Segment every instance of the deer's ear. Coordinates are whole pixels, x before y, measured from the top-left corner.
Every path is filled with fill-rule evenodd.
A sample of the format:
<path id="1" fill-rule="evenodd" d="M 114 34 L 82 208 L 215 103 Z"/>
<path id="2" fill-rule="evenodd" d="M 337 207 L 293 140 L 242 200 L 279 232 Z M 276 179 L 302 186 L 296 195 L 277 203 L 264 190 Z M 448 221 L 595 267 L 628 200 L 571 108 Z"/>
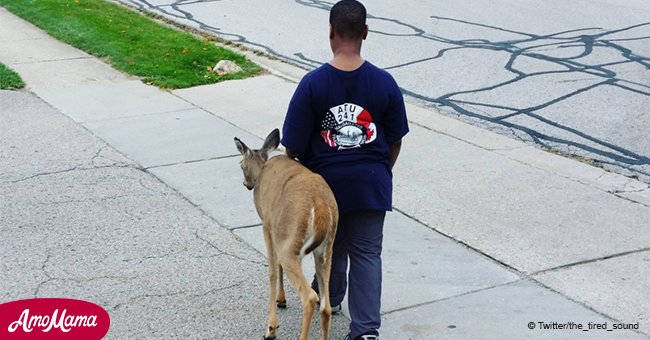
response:
<path id="1" fill-rule="evenodd" d="M 279 129 L 276 128 L 267 136 L 264 143 L 262 147 L 263 152 L 268 152 L 274 150 L 279 146 L 280 140 L 280 134 Z"/>
<path id="2" fill-rule="evenodd" d="M 235 136 L 234 141 L 236 146 L 239 152 L 243 155 L 245 155 L 249 150 L 249 148 L 240 140 L 236 137 Z"/>

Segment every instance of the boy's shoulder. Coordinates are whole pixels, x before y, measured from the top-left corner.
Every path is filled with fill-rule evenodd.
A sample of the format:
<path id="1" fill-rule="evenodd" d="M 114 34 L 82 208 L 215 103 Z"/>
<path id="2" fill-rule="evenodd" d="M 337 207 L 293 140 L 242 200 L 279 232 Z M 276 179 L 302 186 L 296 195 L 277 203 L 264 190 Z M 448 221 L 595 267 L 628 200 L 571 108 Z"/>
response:
<path id="1" fill-rule="evenodd" d="M 388 72 L 387 71 L 376 66 L 370 62 L 368 61 L 366 61 L 364 65 L 364 66 L 369 68 L 370 71 L 378 75 L 379 76 L 388 78 L 393 79 L 392 75 Z"/>
<path id="2" fill-rule="evenodd" d="M 321 77 L 329 72 L 328 64 L 326 63 L 308 72 L 302 79 L 303 81 L 307 80 L 311 80 L 315 78 Z"/>
<path id="3" fill-rule="evenodd" d="M 376 66 L 369 61 L 366 60 L 362 66 L 358 69 L 354 71 L 343 71 L 339 70 L 332 66 L 328 63 L 325 63 L 309 72 L 303 77 L 303 81 L 308 81 L 318 80 L 323 77 L 329 77 L 330 74 L 351 75 L 354 73 L 362 72 L 364 71 L 372 77 L 380 78 L 380 80 L 384 80 L 394 82 L 394 79 L 390 73 Z"/>
<path id="4" fill-rule="evenodd" d="M 377 86 L 381 83 L 385 89 L 392 91 L 399 87 L 396 81 L 392 75 L 387 71 L 376 66 L 367 60 L 363 66 L 368 68 L 368 73 L 372 79 L 372 82 Z"/>

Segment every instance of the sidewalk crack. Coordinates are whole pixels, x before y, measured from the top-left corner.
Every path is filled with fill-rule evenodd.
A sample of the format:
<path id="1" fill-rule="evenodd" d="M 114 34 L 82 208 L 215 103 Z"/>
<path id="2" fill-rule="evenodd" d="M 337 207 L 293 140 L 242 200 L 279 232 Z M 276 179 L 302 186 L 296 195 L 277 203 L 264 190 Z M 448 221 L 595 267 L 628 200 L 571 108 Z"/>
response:
<path id="1" fill-rule="evenodd" d="M 528 274 L 527 276 L 533 278 L 531 277 L 551 272 L 569 268 L 581 265 L 593 263 L 606 260 L 625 256 L 633 254 L 645 252 L 650 251 L 650 247 L 646 247 L 639 249 L 633 250 L 612 254 L 601 257 L 571 263 L 555 267 L 542 270 Z"/>
<path id="2" fill-rule="evenodd" d="M 437 299 L 409 306 L 399 308 L 382 313 L 382 317 L 383 316 L 414 308 L 420 307 L 461 297 L 497 288 L 514 284 L 521 281 L 525 280 L 525 278 L 519 278 L 519 279 L 512 281 L 502 283 L 469 291 L 458 294 Z"/>
<path id="3" fill-rule="evenodd" d="M 210 161 L 217 160 L 232 158 L 240 156 L 240 154 L 233 154 L 229 155 L 212 157 L 201 159 L 191 160 L 173 163 L 154 165 L 147 167 L 146 170 L 154 169 L 173 166 L 190 164 L 195 163 Z"/>
<path id="4" fill-rule="evenodd" d="M 35 60 L 31 61 L 21 62 L 12 63 L 12 65 L 28 65 L 33 64 L 48 63 L 52 63 L 64 61 L 86 60 L 90 59 L 94 59 L 94 57 L 89 55 L 88 56 L 84 56 L 65 58 L 52 59 L 40 60 Z M 33 40 L 42 40 L 40 39 L 30 39 Z"/>

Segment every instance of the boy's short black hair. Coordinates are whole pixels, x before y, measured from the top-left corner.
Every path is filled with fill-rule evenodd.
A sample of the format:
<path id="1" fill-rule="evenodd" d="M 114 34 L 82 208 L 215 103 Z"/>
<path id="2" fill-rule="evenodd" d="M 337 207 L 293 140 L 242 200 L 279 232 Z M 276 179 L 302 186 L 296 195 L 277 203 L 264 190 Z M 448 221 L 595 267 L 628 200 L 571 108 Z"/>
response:
<path id="1" fill-rule="evenodd" d="M 366 24 L 366 9 L 359 1 L 353 0 L 343 0 L 338 2 L 331 8 L 329 21 L 336 34 L 337 34 L 346 39 L 352 39 L 361 38 L 365 30 Z"/>

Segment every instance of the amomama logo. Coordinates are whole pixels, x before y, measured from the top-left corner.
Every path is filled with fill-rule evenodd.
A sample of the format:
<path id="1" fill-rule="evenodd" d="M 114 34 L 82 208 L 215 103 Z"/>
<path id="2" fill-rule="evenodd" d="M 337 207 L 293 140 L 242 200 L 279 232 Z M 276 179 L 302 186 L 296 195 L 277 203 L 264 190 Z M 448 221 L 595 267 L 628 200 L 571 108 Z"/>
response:
<path id="1" fill-rule="evenodd" d="M 101 307 L 95 304 L 80 300 L 56 298 L 42 298 L 22 300 L 0 304 L 0 339 L 102 339 L 108 331 L 110 324 L 110 318 L 107 312 Z"/>

